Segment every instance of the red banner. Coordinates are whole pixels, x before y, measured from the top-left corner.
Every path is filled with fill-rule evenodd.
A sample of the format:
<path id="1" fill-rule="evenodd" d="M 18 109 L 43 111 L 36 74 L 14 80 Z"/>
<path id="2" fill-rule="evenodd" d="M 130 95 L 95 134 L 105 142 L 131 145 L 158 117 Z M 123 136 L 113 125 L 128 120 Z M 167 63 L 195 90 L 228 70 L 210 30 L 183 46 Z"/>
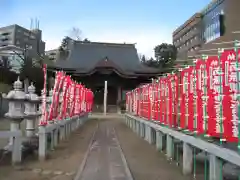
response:
<path id="1" fill-rule="evenodd" d="M 158 86 L 159 96 L 159 102 L 158 100 L 159 106 L 159 118 L 158 119 L 160 123 L 163 123 L 163 81 L 161 77 L 158 82 Z"/>
<path id="2" fill-rule="evenodd" d="M 210 57 L 209 56 L 206 63 L 207 77 L 208 75 L 207 84 L 207 92 L 208 98 L 207 105 L 208 119 L 208 123 L 207 121 L 208 127 L 207 134 L 211 136 L 216 136 L 216 128 L 217 124 L 216 121 L 217 115 L 215 98 L 216 94 L 215 90 L 213 89 L 215 88 L 214 81 L 215 76 L 217 76 L 218 66 L 219 65 L 218 61 L 218 57 L 214 56 Z"/>
<path id="3" fill-rule="evenodd" d="M 173 126 L 176 127 L 177 127 L 178 123 L 178 106 L 179 100 L 178 102 L 179 98 L 178 100 L 179 96 L 179 82 L 178 82 L 179 80 L 177 74 L 174 74 L 173 76 L 174 80 L 173 78 L 174 89 L 173 87 L 174 91 L 174 100 L 173 105 L 174 109 L 173 114 Z"/>
<path id="4" fill-rule="evenodd" d="M 163 93 L 163 124 L 166 125 L 168 124 L 167 117 L 167 79 L 165 76 L 163 79 L 163 85 L 162 83 L 163 87 L 162 89 Z"/>
<path id="5" fill-rule="evenodd" d="M 156 81 L 154 79 L 153 86 L 153 120 L 157 121 L 158 119 L 158 108 L 159 110 L 158 105 L 158 85 Z"/>
<path id="6" fill-rule="evenodd" d="M 224 137 L 227 141 L 232 142 L 238 142 L 238 123 L 239 119 L 238 115 L 238 111 L 237 94 L 240 92 L 237 92 L 237 84 L 240 82 L 237 82 L 237 78 L 236 59 L 236 54 L 234 50 L 223 51 L 221 58 L 222 59 L 223 75 L 224 75 L 223 82 L 223 92 L 224 96 L 223 101 L 223 117 L 224 117 L 223 121 L 224 133 Z"/>
<path id="7" fill-rule="evenodd" d="M 188 75 L 186 69 L 185 69 L 181 71 L 180 74 L 181 81 L 180 92 L 181 97 L 180 102 L 180 113 L 181 111 L 180 120 L 180 128 L 183 129 L 187 128 L 187 115 L 186 117 L 187 109 L 187 85 L 188 81 L 187 76 Z"/>
<path id="8" fill-rule="evenodd" d="M 195 124 L 194 119 L 194 77 L 195 79 L 194 71 L 194 67 L 191 66 L 186 69 L 186 70 L 188 73 L 188 92 L 187 90 L 188 104 L 187 102 L 188 106 L 188 119 L 187 123 L 188 127 L 188 130 L 193 132 L 195 130 L 194 127 L 194 122 Z"/>
<path id="9" fill-rule="evenodd" d="M 69 89 L 70 83 L 70 78 L 69 76 L 65 76 L 64 80 L 63 89 L 63 97 L 61 106 L 60 111 L 60 118 L 58 119 L 62 119 L 65 118 L 66 111 L 67 107 L 67 94 Z"/>
<path id="10" fill-rule="evenodd" d="M 148 89 L 147 87 L 148 95 L 148 100 L 147 98 L 148 104 L 148 118 L 146 119 L 151 120 L 153 112 L 153 90 L 152 83 L 151 83 L 149 84 L 148 85 Z"/>
<path id="11" fill-rule="evenodd" d="M 55 83 L 54 85 L 52 98 L 51 102 L 52 100 L 49 111 L 49 115 L 48 120 L 51 121 L 54 119 L 55 109 L 57 96 L 60 95 L 56 92 L 58 92 L 59 86 L 60 86 L 63 74 L 63 73 L 59 71 L 59 72 L 56 73 Z"/>
<path id="12" fill-rule="evenodd" d="M 43 66 L 43 75 L 44 81 L 42 95 L 42 116 L 39 123 L 40 126 L 44 126 L 47 125 L 47 117 L 48 115 L 46 107 L 47 105 L 46 106 L 46 102 L 47 84 L 46 86 L 47 80 L 47 66 L 45 63 Z"/>
<path id="13" fill-rule="evenodd" d="M 168 89 L 167 87 L 168 93 L 168 109 L 167 107 L 168 111 L 168 123 L 169 127 L 173 127 L 173 106 L 174 108 L 173 103 L 173 89 L 172 82 L 173 78 L 171 74 L 170 73 L 167 77 L 167 81 L 168 79 L 167 83 Z"/>
<path id="14" fill-rule="evenodd" d="M 161 116 L 160 115 L 160 107 L 161 103 L 160 102 L 161 98 L 160 100 L 161 96 L 161 91 L 160 84 L 160 80 L 158 79 L 156 83 L 156 92 L 157 90 L 156 95 L 156 103 L 157 109 L 157 113 L 156 117 L 157 115 L 156 120 L 159 121 L 160 121 Z"/>
<path id="15" fill-rule="evenodd" d="M 197 60 L 195 68 L 196 70 L 196 106 L 197 118 L 196 116 L 197 122 L 197 133 L 199 134 L 203 134 L 204 132 L 205 127 L 203 126 L 205 125 L 204 120 L 204 108 L 203 103 L 204 105 L 204 99 L 206 95 L 204 93 L 204 89 L 206 85 L 204 82 L 205 82 L 206 74 L 205 66 L 205 62 L 206 61 L 198 59 L 200 60 Z"/>
<path id="16" fill-rule="evenodd" d="M 137 110 L 136 111 L 138 112 L 136 112 L 139 117 L 140 113 L 140 88 L 136 88 L 136 96 L 137 100 L 136 98 L 137 104 Z"/>
<path id="17" fill-rule="evenodd" d="M 143 104 L 144 101 L 143 96 L 143 86 L 140 86 L 139 90 L 140 96 L 140 111 L 139 109 L 140 113 L 140 116 L 143 117 L 143 109 L 144 105 L 143 107 L 144 102 Z"/>
<path id="18" fill-rule="evenodd" d="M 56 92 L 56 97 L 55 104 L 53 112 L 53 117 L 54 119 L 57 118 L 59 109 L 59 103 L 60 105 L 59 99 L 61 94 L 59 93 L 63 90 L 63 86 L 65 78 L 65 73 L 63 72 L 61 72 L 60 78 L 60 82 L 58 88 Z"/>

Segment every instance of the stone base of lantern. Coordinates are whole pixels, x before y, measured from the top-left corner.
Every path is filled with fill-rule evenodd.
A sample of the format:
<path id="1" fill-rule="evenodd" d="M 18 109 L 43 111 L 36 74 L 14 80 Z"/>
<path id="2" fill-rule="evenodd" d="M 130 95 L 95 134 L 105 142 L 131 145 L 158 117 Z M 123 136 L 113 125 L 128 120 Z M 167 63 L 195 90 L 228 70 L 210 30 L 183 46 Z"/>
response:
<path id="1" fill-rule="evenodd" d="M 16 117 L 10 116 L 7 114 L 6 113 L 5 117 L 10 120 L 10 131 L 13 132 L 19 131 L 21 130 L 20 127 L 20 123 L 22 122 L 23 118 Z M 11 147 L 13 143 L 13 138 L 12 136 L 9 140 L 9 143 L 6 147 Z M 8 149 L 10 150 L 12 148 Z"/>

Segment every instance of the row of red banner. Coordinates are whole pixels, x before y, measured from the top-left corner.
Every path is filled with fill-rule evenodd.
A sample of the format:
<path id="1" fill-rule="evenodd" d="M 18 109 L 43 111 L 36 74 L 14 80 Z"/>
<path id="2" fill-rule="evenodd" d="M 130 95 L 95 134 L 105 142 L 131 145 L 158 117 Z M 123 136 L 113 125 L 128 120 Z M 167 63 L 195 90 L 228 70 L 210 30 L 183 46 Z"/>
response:
<path id="1" fill-rule="evenodd" d="M 49 121 L 52 121 L 58 119 L 58 120 L 62 120 L 68 118 L 70 118 L 76 115 L 79 115 L 85 112 L 90 112 L 92 111 L 93 99 L 93 92 L 89 89 L 85 87 L 81 84 L 77 83 L 71 79 L 72 78 L 64 73 L 65 72 L 60 71 L 56 72 L 55 82 L 51 99 L 50 107 L 48 108 L 47 109 L 46 94 L 46 82 L 47 80 L 46 75 L 47 67 L 45 66 L 43 67 L 44 77 L 44 87 L 42 97 L 42 117 L 40 123 L 40 125 L 47 125 Z"/>
<path id="2" fill-rule="evenodd" d="M 231 142 L 238 142 L 238 125 L 239 121 L 238 108 L 239 105 L 238 100 L 240 82 L 240 77 L 238 77 L 238 63 L 240 51 L 237 53 L 233 50 L 226 50 L 221 53 L 220 57 L 216 56 L 210 56 L 205 59 L 200 59 L 196 60 L 195 65 L 183 69 L 175 74 L 168 74 L 150 83 L 137 88 L 131 91 L 126 93 L 126 106 L 128 111 L 145 118 L 149 120 L 154 120 L 173 128 L 184 129 L 199 134 L 206 134 L 210 136 L 221 138 Z"/>

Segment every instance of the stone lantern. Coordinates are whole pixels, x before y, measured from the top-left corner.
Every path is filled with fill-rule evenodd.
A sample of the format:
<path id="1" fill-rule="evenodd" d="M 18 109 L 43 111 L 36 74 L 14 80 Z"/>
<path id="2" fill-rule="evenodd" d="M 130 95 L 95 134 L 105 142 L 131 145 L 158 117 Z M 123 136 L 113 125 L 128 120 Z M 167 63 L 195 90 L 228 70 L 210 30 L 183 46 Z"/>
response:
<path id="1" fill-rule="evenodd" d="M 9 109 L 5 116 L 7 118 L 11 121 L 10 128 L 11 131 L 19 131 L 20 129 L 20 124 L 24 118 L 24 108 L 25 94 L 23 90 L 22 89 L 22 83 L 19 79 L 19 76 L 17 80 L 17 81 L 14 82 L 13 87 L 14 89 L 9 92 L 4 98 L 7 100 L 8 100 L 9 105 Z M 13 143 L 12 138 L 10 138 L 10 145 Z"/>
<path id="2" fill-rule="evenodd" d="M 28 138 L 34 136 L 35 124 L 35 122 L 38 116 L 42 113 L 38 112 L 37 107 L 40 102 L 41 102 L 40 99 L 36 93 L 35 95 L 35 88 L 32 83 L 31 86 L 28 87 L 28 94 L 26 94 L 25 110 L 26 128 L 26 135 Z"/>

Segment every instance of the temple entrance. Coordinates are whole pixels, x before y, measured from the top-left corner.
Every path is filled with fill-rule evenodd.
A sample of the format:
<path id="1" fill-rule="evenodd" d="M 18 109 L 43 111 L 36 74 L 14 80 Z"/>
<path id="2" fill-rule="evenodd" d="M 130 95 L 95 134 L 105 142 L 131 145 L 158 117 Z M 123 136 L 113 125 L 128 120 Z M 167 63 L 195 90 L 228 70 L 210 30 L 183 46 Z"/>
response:
<path id="1" fill-rule="evenodd" d="M 103 108 L 104 94 L 104 86 L 100 86 L 92 88 L 93 89 L 94 97 L 94 106 L 95 106 L 93 110 L 96 112 L 103 112 Z M 117 88 L 113 86 L 108 86 L 107 101 L 107 112 L 115 112 L 117 109 Z"/>
<path id="2" fill-rule="evenodd" d="M 93 91 L 94 95 L 94 104 L 97 105 L 102 105 L 103 104 L 104 92 L 104 87 L 95 87 Z"/>

